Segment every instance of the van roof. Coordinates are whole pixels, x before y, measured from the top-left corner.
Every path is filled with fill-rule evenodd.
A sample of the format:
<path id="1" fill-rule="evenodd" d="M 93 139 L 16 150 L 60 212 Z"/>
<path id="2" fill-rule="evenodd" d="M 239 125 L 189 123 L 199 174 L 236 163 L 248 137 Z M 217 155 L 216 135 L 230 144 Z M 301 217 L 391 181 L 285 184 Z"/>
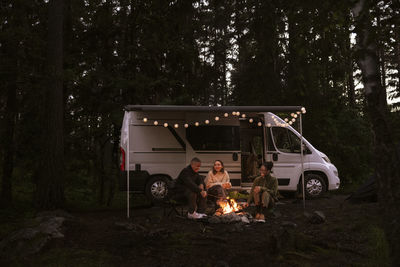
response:
<path id="1" fill-rule="evenodd" d="M 195 106 L 173 105 L 128 105 L 123 108 L 127 111 L 189 111 L 194 112 L 192 111 L 201 112 L 229 112 L 233 111 L 248 112 L 273 112 L 296 111 L 300 111 L 303 106 Z"/>

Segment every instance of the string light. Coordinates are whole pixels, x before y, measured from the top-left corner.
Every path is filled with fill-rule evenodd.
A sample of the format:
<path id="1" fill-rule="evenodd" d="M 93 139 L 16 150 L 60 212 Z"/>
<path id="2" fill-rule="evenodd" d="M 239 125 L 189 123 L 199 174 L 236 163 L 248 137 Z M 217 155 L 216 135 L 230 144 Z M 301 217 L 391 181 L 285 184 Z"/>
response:
<path id="1" fill-rule="evenodd" d="M 306 112 L 306 111 L 305 107 L 303 107 L 302 106 L 301 111 L 304 115 Z"/>
<path id="2" fill-rule="evenodd" d="M 294 123 L 291 121 L 289 121 L 289 124 L 292 125 Z"/>
<path id="3" fill-rule="evenodd" d="M 224 117 L 228 117 L 229 114 L 228 113 L 224 113 Z"/>
<path id="4" fill-rule="evenodd" d="M 267 127 L 271 127 L 271 123 L 267 123 Z"/>
<path id="5" fill-rule="evenodd" d="M 262 123 L 261 122 L 257 122 L 259 123 L 256 125 L 261 126 L 262 126 Z"/>
<path id="6" fill-rule="evenodd" d="M 147 118 L 143 118 L 143 122 L 147 122 L 149 120 Z"/>
<path id="7" fill-rule="evenodd" d="M 199 122 L 195 122 L 195 126 L 199 126 Z"/>
<path id="8" fill-rule="evenodd" d="M 217 116 L 215 117 L 215 121 L 219 121 L 220 118 Z"/>
<path id="9" fill-rule="evenodd" d="M 233 110 L 232 115 L 234 115 L 235 117 L 236 113 L 235 110 L 234 112 Z"/>
<path id="10" fill-rule="evenodd" d="M 164 127 L 168 127 L 168 123 L 164 123 L 163 125 Z"/>
<path id="11" fill-rule="evenodd" d="M 158 121 L 154 121 L 153 125 L 154 123 L 154 125 L 158 125 Z"/>
<path id="12" fill-rule="evenodd" d="M 288 118 L 285 118 L 284 121 L 287 122 L 288 122 Z"/>
<path id="13" fill-rule="evenodd" d="M 178 128 L 180 126 L 178 124 L 174 124 L 174 128 Z"/>
<path id="14" fill-rule="evenodd" d="M 246 114 L 242 114 L 242 118 L 246 118 Z"/>
<path id="15" fill-rule="evenodd" d="M 296 114 L 294 114 L 294 118 L 297 118 L 299 116 Z"/>
<path id="16" fill-rule="evenodd" d="M 296 120 L 294 117 L 291 121 L 294 123 Z"/>
<path id="17" fill-rule="evenodd" d="M 185 128 L 188 128 L 189 126 L 186 122 L 184 125 Z"/>
<path id="18" fill-rule="evenodd" d="M 251 117 L 249 120 L 250 123 L 253 123 L 253 119 Z"/>
<path id="19" fill-rule="evenodd" d="M 205 124 L 209 124 L 210 121 L 209 120 L 205 120 Z"/>
<path id="20" fill-rule="evenodd" d="M 294 113 L 289 114 L 292 116 L 290 117 L 294 117 Z"/>
<path id="21" fill-rule="evenodd" d="M 239 110 L 238 112 L 237 110 L 236 115 L 239 116 L 240 114 Z"/>

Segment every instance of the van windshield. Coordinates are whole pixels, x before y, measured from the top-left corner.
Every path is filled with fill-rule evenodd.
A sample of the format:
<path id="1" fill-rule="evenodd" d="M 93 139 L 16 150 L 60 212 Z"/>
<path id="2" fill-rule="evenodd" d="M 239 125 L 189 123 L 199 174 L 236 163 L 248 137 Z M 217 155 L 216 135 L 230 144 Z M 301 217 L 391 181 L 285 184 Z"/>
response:
<path id="1" fill-rule="evenodd" d="M 279 151 L 287 153 L 300 153 L 300 138 L 296 136 L 293 132 L 286 128 L 280 127 L 272 127 L 273 139 L 276 147 Z"/>

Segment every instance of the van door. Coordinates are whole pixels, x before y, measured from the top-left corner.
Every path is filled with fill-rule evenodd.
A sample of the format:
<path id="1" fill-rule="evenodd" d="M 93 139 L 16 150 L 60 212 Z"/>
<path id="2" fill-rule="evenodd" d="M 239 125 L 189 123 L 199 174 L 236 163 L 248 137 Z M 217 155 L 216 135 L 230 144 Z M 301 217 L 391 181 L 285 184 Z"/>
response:
<path id="1" fill-rule="evenodd" d="M 273 172 L 278 180 L 279 188 L 281 190 L 296 190 L 297 188 L 298 179 L 301 173 L 300 138 L 288 128 L 284 127 L 272 126 L 274 127 L 267 128 L 267 134 L 269 134 L 269 139 L 272 144 L 268 145 L 268 158 L 274 162 Z"/>
<path id="2" fill-rule="evenodd" d="M 240 130 L 241 152 L 242 177 L 241 181 L 242 183 L 242 187 L 251 187 L 253 183 L 254 179 L 259 173 L 259 166 L 263 161 L 264 157 L 263 148 L 264 147 L 263 128 L 254 123 L 250 123 L 246 120 L 240 120 Z"/>

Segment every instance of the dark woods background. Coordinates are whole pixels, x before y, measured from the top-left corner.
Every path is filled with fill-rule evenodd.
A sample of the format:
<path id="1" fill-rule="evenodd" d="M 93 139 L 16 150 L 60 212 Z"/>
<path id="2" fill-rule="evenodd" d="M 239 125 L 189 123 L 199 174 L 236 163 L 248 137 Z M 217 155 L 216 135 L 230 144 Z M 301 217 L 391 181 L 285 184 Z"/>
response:
<path id="1" fill-rule="evenodd" d="M 360 183 L 373 172 L 374 165 L 372 145 L 374 138 L 361 81 L 361 72 L 357 65 L 357 58 L 365 52 L 355 46 L 355 21 L 350 9 L 355 5 L 350 1 L 266 1 L 256 0 L 200 1 L 178 0 L 174 1 L 128 0 L 58 0 L 50 1 L 1 0 L 0 12 L 0 106 L 1 134 L 0 167 L 2 205 L 6 206 L 21 199 L 32 198 L 35 205 L 41 208 L 61 207 L 78 199 L 110 206 L 118 189 L 119 133 L 123 116 L 123 107 L 128 104 L 225 105 L 304 105 L 307 109 L 304 124 L 304 134 L 311 143 L 327 154 L 338 168 L 343 188 Z M 400 7 L 397 1 L 368 1 L 371 5 L 366 10 L 371 26 L 371 38 L 377 45 L 376 50 L 380 85 L 389 99 L 400 96 Z M 386 115 L 388 126 L 397 141 L 400 133 L 398 111 Z M 395 104 L 388 108 L 394 110 L 399 106 Z"/>

